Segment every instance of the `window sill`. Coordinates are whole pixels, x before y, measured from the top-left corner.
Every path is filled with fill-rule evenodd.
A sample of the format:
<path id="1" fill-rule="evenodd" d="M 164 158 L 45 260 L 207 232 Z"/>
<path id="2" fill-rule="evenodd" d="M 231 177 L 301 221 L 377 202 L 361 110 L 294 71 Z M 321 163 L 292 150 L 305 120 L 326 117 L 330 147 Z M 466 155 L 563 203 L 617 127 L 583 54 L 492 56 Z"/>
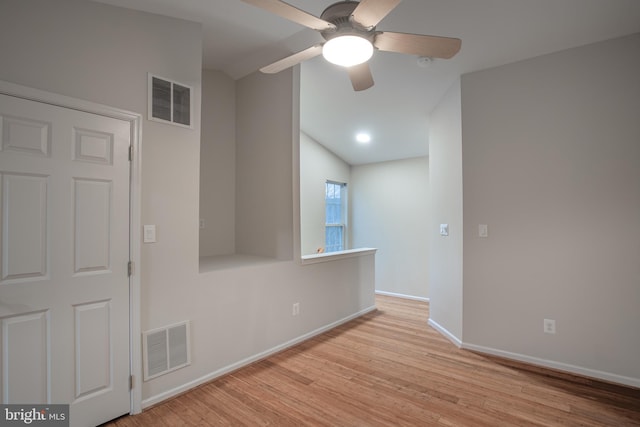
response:
<path id="1" fill-rule="evenodd" d="M 300 263 L 303 265 L 313 264 L 325 262 L 329 262 L 347 258 L 358 257 L 374 254 L 378 250 L 375 248 L 356 248 L 358 249 L 353 249 L 335 252 L 314 254 L 306 255 L 301 256 Z"/>

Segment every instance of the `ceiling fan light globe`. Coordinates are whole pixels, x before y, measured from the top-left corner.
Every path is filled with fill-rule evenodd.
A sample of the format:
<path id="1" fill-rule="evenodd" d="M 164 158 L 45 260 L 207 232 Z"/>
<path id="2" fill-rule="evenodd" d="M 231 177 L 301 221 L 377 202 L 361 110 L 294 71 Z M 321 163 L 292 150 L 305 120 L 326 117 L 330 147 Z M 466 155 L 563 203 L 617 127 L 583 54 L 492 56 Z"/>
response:
<path id="1" fill-rule="evenodd" d="M 373 46 L 371 42 L 363 37 L 352 35 L 344 35 L 330 39 L 324 44 L 322 53 L 326 60 L 334 64 L 346 67 L 349 67 L 361 64 L 369 60 L 373 54 Z"/>

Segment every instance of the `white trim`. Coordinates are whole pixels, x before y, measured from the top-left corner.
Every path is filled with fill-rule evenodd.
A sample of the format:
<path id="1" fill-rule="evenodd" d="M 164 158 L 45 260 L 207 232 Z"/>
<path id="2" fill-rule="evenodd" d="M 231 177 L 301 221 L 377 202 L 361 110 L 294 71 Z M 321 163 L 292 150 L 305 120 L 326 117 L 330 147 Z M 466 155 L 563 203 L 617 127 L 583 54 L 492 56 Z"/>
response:
<path id="1" fill-rule="evenodd" d="M 427 323 L 459 348 L 470 351 L 496 356 L 507 359 L 523 362 L 528 364 L 547 368 L 591 378 L 638 388 L 640 388 L 640 378 L 629 377 L 607 372 L 586 368 L 579 366 L 551 360 L 534 357 L 526 355 L 478 345 L 463 342 L 435 321 L 430 318 Z"/>
<path id="2" fill-rule="evenodd" d="M 141 217 L 141 152 L 142 118 L 139 114 L 91 102 L 20 85 L 0 80 L 0 94 L 16 97 L 42 103 L 127 121 L 131 124 L 131 145 L 133 146 L 134 158 L 130 166 L 130 230 L 129 235 L 130 257 L 136 266 L 140 266 L 140 233 L 135 231 L 140 229 Z M 129 278 L 130 290 L 130 373 L 136 378 L 141 379 L 141 350 L 139 337 L 141 332 L 140 327 L 140 276 L 137 271 Z M 136 381 L 130 393 L 131 399 L 130 409 L 132 414 L 141 412 L 141 381 Z"/>
<path id="3" fill-rule="evenodd" d="M 463 348 L 463 343 L 461 340 L 451 333 L 445 328 L 431 318 L 428 318 L 428 325 L 432 327 L 459 348 Z"/>
<path id="4" fill-rule="evenodd" d="M 640 388 L 640 378 L 627 377 L 611 373 L 582 367 L 555 361 L 525 355 L 473 344 L 463 343 L 462 348 L 467 350 L 492 355 L 507 359 L 519 361 L 533 365 L 539 366 L 601 380 L 614 383 L 621 384 L 637 388 Z"/>
<path id="5" fill-rule="evenodd" d="M 134 379 L 131 391 L 131 414 L 137 414 L 142 412 L 142 363 L 141 332 L 141 239 L 141 235 L 138 231 L 142 229 L 141 212 L 142 160 L 142 116 L 136 114 L 132 124 L 132 134 L 133 158 L 131 162 L 130 187 L 130 255 L 135 267 L 130 279 L 130 340 L 131 362 L 130 371 Z"/>
<path id="6" fill-rule="evenodd" d="M 374 254 L 378 250 L 375 248 L 359 248 L 357 249 L 353 249 L 335 252 L 306 255 L 301 256 L 300 261 L 301 265 L 313 264 L 317 263 L 334 261 L 336 260 L 369 255 Z"/>
<path id="7" fill-rule="evenodd" d="M 298 260 L 301 253 L 301 231 L 300 186 L 300 91 L 300 66 L 299 64 L 292 67 L 292 89 L 292 132 L 291 136 L 292 140 L 292 176 L 293 238 L 294 259 Z"/>
<path id="8" fill-rule="evenodd" d="M 375 290 L 375 293 L 381 295 L 395 297 L 405 299 L 414 300 L 424 302 L 429 302 L 429 298 L 409 295 L 390 292 L 378 290 Z"/>
<path id="9" fill-rule="evenodd" d="M 260 360 L 321 334 L 361 316 L 376 310 L 375 305 L 344 318 L 293 339 L 284 343 L 221 368 L 194 380 L 146 399 L 142 403 L 142 408 L 145 409 L 185 392 L 191 389 Z"/>

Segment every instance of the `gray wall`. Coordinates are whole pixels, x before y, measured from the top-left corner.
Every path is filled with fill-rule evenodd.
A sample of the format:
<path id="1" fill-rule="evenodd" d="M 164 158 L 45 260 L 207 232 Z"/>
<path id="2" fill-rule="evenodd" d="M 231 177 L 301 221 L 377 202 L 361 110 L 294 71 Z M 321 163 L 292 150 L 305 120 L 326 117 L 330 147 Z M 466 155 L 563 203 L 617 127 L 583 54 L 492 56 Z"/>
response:
<path id="1" fill-rule="evenodd" d="M 325 184 L 327 180 L 346 183 L 348 195 L 347 199 L 350 206 L 351 202 L 350 192 L 351 184 L 351 166 L 306 134 L 300 133 L 300 190 L 301 244 L 302 255 L 316 254 L 319 247 L 324 249 L 325 243 Z M 352 248 L 351 241 L 351 210 L 349 206 L 347 210 L 347 249 Z"/>
<path id="2" fill-rule="evenodd" d="M 375 265 L 376 291 L 406 297 L 425 299 L 429 297 L 428 272 L 429 249 L 427 236 L 429 212 L 429 163 L 427 157 L 423 157 L 355 166 L 351 166 L 304 133 L 301 133 L 300 149 L 301 167 L 301 190 L 300 194 L 302 254 L 315 254 L 318 247 L 324 247 L 325 207 L 324 183 L 328 180 L 348 183 L 348 248 L 377 248 Z"/>
<path id="3" fill-rule="evenodd" d="M 640 336 L 636 331 L 640 321 L 640 244 L 640 55 L 640 34 L 577 48 L 463 76 L 462 81 L 452 87 L 431 115 L 430 146 L 431 221 L 430 234 L 430 323 L 457 344 L 470 349 L 640 387 Z M 543 333 L 543 318 L 556 320 L 557 334 Z M 478 234 L 478 224 L 488 224 L 490 236 L 481 239 Z M 438 224 L 449 223 L 450 236 L 438 236 Z"/>
<path id="4" fill-rule="evenodd" d="M 219 146 L 227 162 L 247 161 L 237 165 L 240 193 L 236 211 L 252 203 L 250 195 L 262 188 L 261 179 L 277 185 L 282 194 L 272 200 L 279 206 L 265 206 L 257 194 L 258 208 L 264 208 L 267 244 L 255 247 L 287 261 L 199 274 L 200 107 L 202 39 L 199 24 L 78 0 L 1 0 L 0 5 L 0 57 L 0 79 L 140 113 L 146 118 L 147 100 L 147 71 L 194 87 L 196 100 L 195 127 L 190 129 L 142 120 L 142 223 L 158 225 L 158 243 L 143 245 L 141 257 L 141 321 L 143 330 L 167 326 L 178 321 L 191 320 L 192 365 L 142 384 L 143 406 L 151 405 L 350 317 L 374 307 L 374 259 L 371 255 L 300 267 L 293 259 L 296 196 L 293 192 L 299 171 L 291 156 L 298 143 L 297 114 L 298 86 L 295 73 L 287 73 L 272 79 L 256 74 L 237 82 L 238 98 L 235 111 L 220 110 L 225 117 L 235 116 L 240 124 L 256 126 L 252 133 L 236 133 L 241 154 Z M 243 212 L 233 221 L 252 230 L 261 212 Z M 213 81 L 230 98 L 233 82 L 213 73 Z M 300 302 L 300 316 L 291 318 L 292 302 Z M 241 236 L 237 246 L 252 245 L 250 236 Z M 221 144 L 227 144 L 233 130 L 225 129 Z M 263 165 L 251 157 L 250 150 L 262 156 Z M 272 146 L 276 154 L 262 155 Z M 216 109 L 205 113 L 208 121 Z"/>
<path id="5" fill-rule="evenodd" d="M 464 193 L 464 343 L 560 364 L 591 374 L 603 373 L 614 379 L 640 385 L 640 309 L 640 34 L 591 45 L 462 76 L 462 148 Z M 557 335 L 543 334 L 544 318 L 556 319 Z M 477 224 L 489 224 L 489 238 L 478 238 Z"/>
<path id="6" fill-rule="evenodd" d="M 353 166 L 351 176 L 352 183 L 351 190 L 353 247 L 378 247 L 376 255 L 376 290 L 392 294 L 415 297 L 425 299 L 429 297 L 429 271 L 428 267 L 429 253 L 428 234 L 429 212 L 429 161 L 427 156 L 409 159 Z"/>
<path id="7" fill-rule="evenodd" d="M 447 92 L 430 116 L 429 153 L 430 207 L 428 236 L 429 250 L 430 323 L 446 334 L 459 345 L 463 337 L 462 311 L 463 305 L 462 297 L 463 291 L 463 233 L 462 156 L 461 103 L 460 83 L 458 80 Z M 439 224 L 449 224 L 449 236 L 443 236 L 439 234 Z"/>
<path id="8" fill-rule="evenodd" d="M 136 112 L 147 118 L 147 72 L 153 73 L 194 87 L 195 107 L 194 128 L 190 129 L 144 120 L 142 124 L 142 188 L 141 202 L 142 224 L 156 224 L 158 243 L 142 245 L 141 264 L 138 269 L 141 279 L 141 325 L 143 330 L 159 327 L 190 318 L 195 301 L 190 297 L 189 285 L 198 279 L 198 214 L 202 35 L 200 24 L 78 0 L 3 0 L 0 4 L 0 56 L 12 59 L 0 61 L 0 79 Z M 150 383 L 145 383 L 142 390 L 145 397 L 151 392 Z"/>
<path id="9" fill-rule="evenodd" d="M 236 252 L 285 260 L 293 260 L 293 207 L 292 140 L 298 145 L 299 135 L 292 131 L 294 115 L 293 107 L 294 89 L 298 98 L 299 88 L 293 85 L 293 70 L 289 69 L 274 75 L 255 73 L 238 81 L 236 87 L 236 213 L 235 222 Z"/>
<path id="10" fill-rule="evenodd" d="M 202 127 L 200 153 L 200 219 L 204 221 L 204 228 L 200 229 L 200 256 L 215 256 L 235 253 L 235 218 L 236 184 L 235 104 L 236 88 L 233 80 L 222 72 L 210 70 L 203 70 L 202 81 Z"/>

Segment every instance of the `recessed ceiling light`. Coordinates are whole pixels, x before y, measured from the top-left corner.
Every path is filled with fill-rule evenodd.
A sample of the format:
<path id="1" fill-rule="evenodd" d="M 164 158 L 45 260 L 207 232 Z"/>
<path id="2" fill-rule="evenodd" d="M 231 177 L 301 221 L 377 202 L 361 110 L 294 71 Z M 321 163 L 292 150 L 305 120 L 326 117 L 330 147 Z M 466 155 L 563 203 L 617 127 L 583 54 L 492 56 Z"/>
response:
<path id="1" fill-rule="evenodd" d="M 369 134 L 365 133 L 358 133 L 356 136 L 356 141 L 360 142 L 361 143 L 368 143 L 371 141 L 371 137 Z"/>

